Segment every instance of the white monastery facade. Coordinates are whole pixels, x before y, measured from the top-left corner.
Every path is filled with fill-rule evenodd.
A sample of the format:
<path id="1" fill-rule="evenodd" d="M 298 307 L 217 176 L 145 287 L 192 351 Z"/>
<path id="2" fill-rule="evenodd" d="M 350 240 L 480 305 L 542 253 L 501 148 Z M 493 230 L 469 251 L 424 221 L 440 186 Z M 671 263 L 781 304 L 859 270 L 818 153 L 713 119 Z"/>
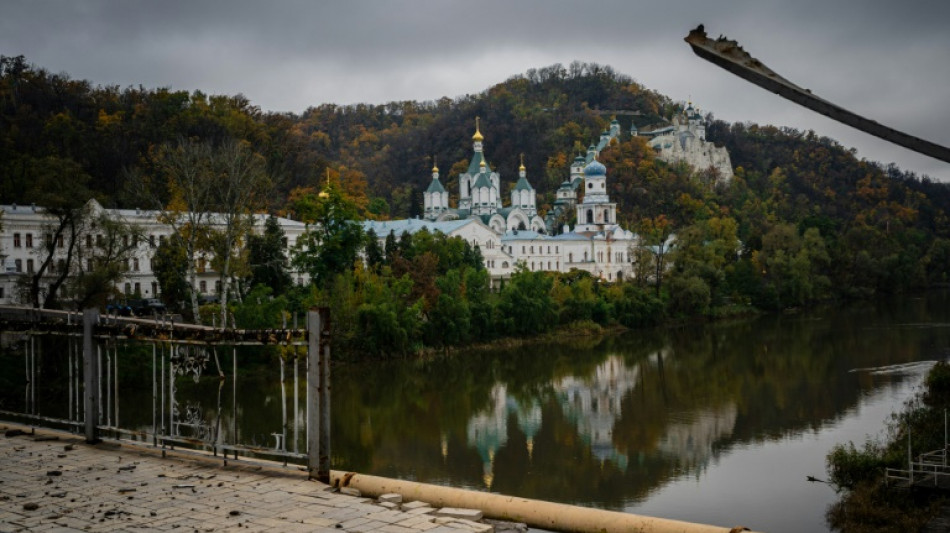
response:
<path id="1" fill-rule="evenodd" d="M 500 173 L 491 169 L 484 151 L 484 139 L 477 122 L 473 142 L 473 155 L 467 171 L 459 175 L 459 201 L 456 207 L 450 206 L 448 192 L 440 181 L 439 168 L 433 167 L 431 183 L 423 194 L 423 215 L 418 219 L 364 222 L 364 230 L 373 230 L 382 244 L 390 233 L 398 237 L 404 232 L 413 233 L 423 228 L 431 232 L 440 232 L 450 237 L 459 236 L 480 250 L 493 281 L 508 278 L 520 264 L 528 270 L 566 272 L 577 268 L 606 281 L 620 281 L 633 275 L 633 251 L 639 237 L 617 225 L 616 204 L 610 201 L 607 189 L 606 166 L 596 161 L 596 155 L 621 133 L 617 120 L 602 134 L 598 144 L 590 147 L 586 158 L 580 155 L 571 165 L 571 177 L 563 183 L 557 192 L 554 208 L 545 218 L 538 213 L 536 192 L 529 182 L 523 161 L 518 170 L 518 177 L 511 190 L 507 207 L 502 200 Z M 556 222 L 574 213 L 577 223 L 573 229 L 568 226 L 557 227 Z M 578 190 L 582 191 L 583 198 L 578 202 Z"/>
<path id="2" fill-rule="evenodd" d="M 733 177 L 733 170 L 729 153 L 725 147 L 718 147 L 706 140 L 705 122 L 700 112 L 690 103 L 681 115 L 674 116 L 671 126 L 653 130 L 649 133 L 644 133 L 653 137 L 647 142 L 657 153 L 659 158 L 670 163 L 683 161 L 700 171 L 711 168 L 716 170 L 720 181 L 727 182 Z M 631 128 L 631 134 L 638 135 L 637 129 Z"/>
<path id="3" fill-rule="evenodd" d="M 20 286 L 36 273 L 46 256 L 45 241 L 53 238 L 50 228 L 51 218 L 40 206 L 28 205 L 0 205 L 0 225 L 0 304 L 13 304 L 26 303 L 20 295 Z M 130 296 L 136 295 L 143 298 L 156 298 L 160 296 L 160 287 L 152 266 L 152 260 L 159 245 L 173 233 L 172 227 L 159 220 L 160 212 L 140 209 L 104 209 L 94 198 L 87 205 L 93 218 L 103 214 L 110 219 L 137 226 L 144 237 L 137 243 L 129 259 L 124 277 L 115 288 L 117 292 Z M 220 289 L 219 274 L 211 269 L 210 255 L 198 257 L 198 293 L 207 296 L 217 295 Z M 68 244 L 66 236 L 55 243 L 51 271 L 41 283 L 41 289 L 65 266 Z M 284 218 L 277 219 L 285 234 L 288 250 L 307 228 L 304 223 Z M 99 246 L 104 236 L 94 227 L 90 227 L 77 236 L 76 248 Z M 262 232 L 267 215 L 259 214 L 254 216 L 254 229 Z M 212 213 L 207 216 L 211 226 L 220 225 L 221 216 Z M 303 282 L 305 277 L 293 273 L 295 281 Z"/>

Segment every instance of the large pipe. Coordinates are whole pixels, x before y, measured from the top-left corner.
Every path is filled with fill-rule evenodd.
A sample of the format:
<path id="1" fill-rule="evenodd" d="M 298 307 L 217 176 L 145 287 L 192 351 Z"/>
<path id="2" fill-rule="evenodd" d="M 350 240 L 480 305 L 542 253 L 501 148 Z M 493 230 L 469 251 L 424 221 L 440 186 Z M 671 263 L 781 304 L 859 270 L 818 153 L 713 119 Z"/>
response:
<path id="1" fill-rule="evenodd" d="M 388 493 L 399 493 L 406 501 L 423 501 L 435 507 L 454 507 L 478 509 L 487 517 L 525 523 L 531 526 L 562 532 L 581 533 L 728 533 L 748 530 L 742 527 L 728 528 L 569 505 L 455 488 L 339 471 L 331 471 L 330 480 L 332 486 L 356 488 L 363 496 L 376 497 Z"/>

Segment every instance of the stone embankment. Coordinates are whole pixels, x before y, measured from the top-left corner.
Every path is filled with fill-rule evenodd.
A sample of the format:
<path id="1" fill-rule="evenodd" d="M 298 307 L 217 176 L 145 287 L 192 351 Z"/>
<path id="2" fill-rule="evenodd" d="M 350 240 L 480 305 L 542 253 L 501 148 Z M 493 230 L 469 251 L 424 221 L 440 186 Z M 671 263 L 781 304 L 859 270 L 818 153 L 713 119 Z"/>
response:
<path id="1" fill-rule="evenodd" d="M 383 494 L 375 500 L 363 497 L 353 488 L 336 489 L 308 479 L 300 470 L 232 460 L 225 467 L 220 460 L 190 453 L 172 452 L 163 458 L 160 450 L 112 443 L 88 445 L 75 435 L 8 424 L 0 427 L 7 435 L 0 438 L 0 531 L 192 531 L 196 532 L 229 531 L 436 533 L 499 532 L 528 531 L 525 525 L 485 520 L 479 510 L 432 507 L 421 501 L 404 501 L 400 494 Z"/>

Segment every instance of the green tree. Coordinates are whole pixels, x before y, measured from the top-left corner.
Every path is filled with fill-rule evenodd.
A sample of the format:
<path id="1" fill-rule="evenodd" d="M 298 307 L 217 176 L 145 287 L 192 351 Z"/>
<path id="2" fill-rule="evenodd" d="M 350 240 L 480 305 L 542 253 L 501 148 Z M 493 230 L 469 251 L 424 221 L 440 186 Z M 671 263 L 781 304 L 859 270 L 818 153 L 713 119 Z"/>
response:
<path id="1" fill-rule="evenodd" d="M 189 300 L 191 287 L 186 277 L 188 261 L 186 251 L 180 240 L 174 239 L 165 239 L 159 243 L 152 260 L 152 268 L 161 289 L 161 300 L 172 309 L 181 309 L 185 302 Z"/>
<path id="2" fill-rule="evenodd" d="M 251 277 L 250 283 L 252 287 L 256 285 L 263 285 L 270 288 L 275 296 L 279 296 L 285 293 L 291 286 L 293 282 L 289 270 L 287 255 L 285 234 L 276 217 L 272 215 L 265 220 L 263 231 L 260 235 L 252 233 L 247 235 L 248 247 L 248 260 L 250 265 Z"/>
<path id="3" fill-rule="evenodd" d="M 292 263 L 299 269 L 308 273 L 315 284 L 324 287 L 329 285 L 334 276 L 352 268 L 365 241 L 364 233 L 362 227 L 356 219 L 356 208 L 336 186 L 330 186 L 320 195 L 309 195 L 298 200 L 298 204 L 309 203 L 312 207 L 312 216 L 308 221 L 309 227 L 298 240 L 294 249 Z M 297 212 L 304 211 L 298 207 Z"/>
<path id="4" fill-rule="evenodd" d="M 555 308 L 551 296 L 553 277 L 545 272 L 532 272 L 520 266 L 501 291 L 497 307 L 499 327 L 505 333 L 515 335 L 531 335 L 546 332 L 556 324 Z"/>
<path id="5" fill-rule="evenodd" d="M 379 239 L 374 230 L 370 229 L 366 234 L 365 255 L 367 264 L 370 269 L 376 271 L 384 264 L 384 253 L 382 248 L 379 243 Z"/>

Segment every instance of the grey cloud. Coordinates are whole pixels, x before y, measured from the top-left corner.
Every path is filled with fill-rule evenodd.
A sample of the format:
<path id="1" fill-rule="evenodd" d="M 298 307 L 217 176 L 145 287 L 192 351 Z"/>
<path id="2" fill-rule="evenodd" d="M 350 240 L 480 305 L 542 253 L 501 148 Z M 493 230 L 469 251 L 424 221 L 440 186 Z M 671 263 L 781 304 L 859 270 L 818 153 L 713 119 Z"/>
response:
<path id="1" fill-rule="evenodd" d="M 186 0 L 156 2 L 141 0 L 7 0 L 0 18 L 0 54 L 24 54 L 37 65 L 103 84 L 159 86 L 226 94 L 243 93 L 263 109 L 299 112 L 312 104 L 450 97 L 477 92 L 529 68 L 578 59 L 606 64 L 675 99 L 690 98 L 723 119 L 787 125 L 815 131 L 859 148 L 859 155 L 872 159 L 895 159 L 903 166 L 950 180 L 948 166 L 892 147 L 787 103 L 695 57 L 681 39 L 701 21 L 713 36 L 723 33 L 737 40 L 775 70 L 832 101 L 884 123 L 943 144 L 950 144 L 940 110 L 950 78 L 946 60 L 950 37 L 944 26 L 950 12 L 950 3 L 923 0 L 899 3 L 891 1 L 829 2 L 825 0 L 692 2 L 673 0 L 657 2 L 554 0 L 415 0 L 324 2 L 288 0 L 278 2 Z"/>

